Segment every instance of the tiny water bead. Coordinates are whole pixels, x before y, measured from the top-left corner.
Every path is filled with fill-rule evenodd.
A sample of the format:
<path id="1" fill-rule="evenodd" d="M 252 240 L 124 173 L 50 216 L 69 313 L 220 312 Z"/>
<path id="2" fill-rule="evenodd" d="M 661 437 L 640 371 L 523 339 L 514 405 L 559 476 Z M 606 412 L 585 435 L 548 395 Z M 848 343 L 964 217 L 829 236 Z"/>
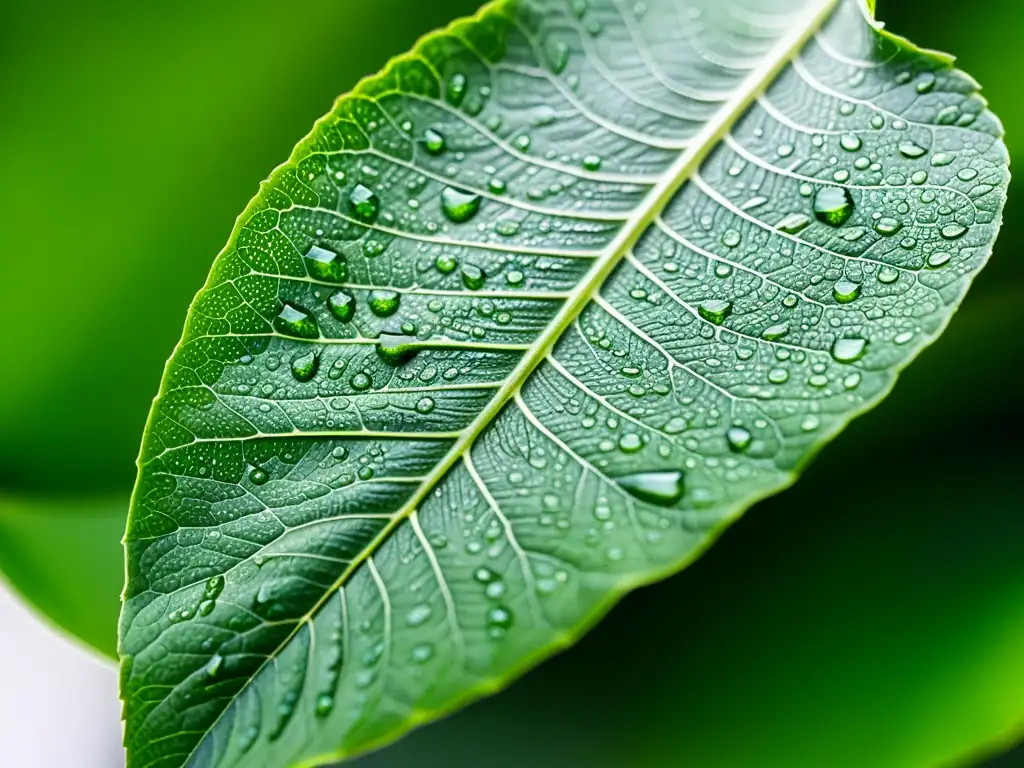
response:
<path id="1" fill-rule="evenodd" d="M 345 281 L 348 275 L 348 268 L 345 258 L 341 255 L 318 246 L 312 246 L 304 256 L 307 273 L 312 279 L 321 281 L 340 283 Z"/>
<path id="2" fill-rule="evenodd" d="M 626 475 L 616 479 L 617 483 L 625 490 L 638 499 L 660 506 L 672 506 L 679 502 L 685 494 L 684 475 L 679 471 L 658 471 Z"/>
<path id="3" fill-rule="evenodd" d="M 857 338 L 843 338 L 836 341 L 833 346 L 832 351 L 832 355 L 837 362 L 846 363 L 851 363 L 860 359 L 866 353 L 867 342 L 865 339 Z"/>
<path id="4" fill-rule="evenodd" d="M 328 307 L 334 317 L 340 321 L 345 322 L 349 321 L 355 313 L 355 302 L 354 297 L 344 291 L 339 290 L 330 296 L 328 300 Z"/>
<path id="5" fill-rule="evenodd" d="M 319 354 L 315 351 L 313 351 L 292 360 L 291 369 L 294 378 L 298 381 L 304 383 L 311 381 L 315 376 L 318 370 L 320 361 Z"/>
<path id="6" fill-rule="evenodd" d="M 429 128 L 424 131 L 423 140 L 423 145 L 427 152 L 433 155 L 439 155 L 443 153 L 446 147 L 446 141 L 443 135 L 434 129 Z"/>
<path id="7" fill-rule="evenodd" d="M 265 470 L 258 468 L 253 468 L 249 474 L 249 481 L 258 486 L 263 485 L 269 480 L 269 475 Z"/>
<path id="8" fill-rule="evenodd" d="M 401 300 L 401 295 L 395 291 L 383 289 L 377 289 L 370 292 L 367 297 L 367 303 L 373 314 L 379 317 L 387 317 L 395 314 L 399 308 Z"/>
<path id="9" fill-rule="evenodd" d="M 701 302 L 698 306 L 698 312 L 701 317 L 710 322 L 716 325 L 721 325 L 732 311 L 732 303 L 724 300 L 710 300 Z"/>
<path id="10" fill-rule="evenodd" d="M 446 187 L 442 190 L 441 198 L 442 211 L 449 220 L 456 223 L 465 223 L 475 216 L 481 205 L 481 199 L 479 195 L 463 191 L 453 187 Z"/>
<path id="11" fill-rule="evenodd" d="M 582 163 L 585 170 L 594 172 L 600 170 L 602 163 L 602 157 L 592 154 L 584 157 Z"/>
<path id="12" fill-rule="evenodd" d="M 820 221 L 834 227 L 839 227 L 846 223 L 852 215 L 854 210 L 854 202 L 849 191 L 839 187 L 823 187 L 816 193 L 813 205 L 813 210 L 816 218 Z"/>
<path id="13" fill-rule="evenodd" d="M 349 208 L 356 218 L 366 223 L 372 223 L 376 220 L 379 213 L 379 200 L 375 193 L 367 187 L 359 183 L 350 193 L 349 198 Z"/>
<path id="14" fill-rule="evenodd" d="M 857 299 L 860 294 L 861 285 L 846 279 L 842 279 L 835 284 L 833 290 L 833 296 L 836 301 L 843 304 L 852 302 Z"/>
<path id="15" fill-rule="evenodd" d="M 294 305 L 286 303 L 274 321 L 274 326 L 277 331 L 283 334 L 295 337 L 309 339 L 318 338 L 320 334 L 317 322 L 308 312 Z"/>

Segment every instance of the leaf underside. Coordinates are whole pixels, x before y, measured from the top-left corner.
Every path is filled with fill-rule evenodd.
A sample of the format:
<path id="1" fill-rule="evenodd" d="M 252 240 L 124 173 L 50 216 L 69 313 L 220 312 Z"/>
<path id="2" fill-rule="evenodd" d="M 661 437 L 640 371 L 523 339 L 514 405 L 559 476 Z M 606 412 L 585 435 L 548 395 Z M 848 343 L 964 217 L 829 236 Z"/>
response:
<path id="1" fill-rule="evenodd" d="M 431 36 L 338 102 L 246 209 L 193 306 L 147 426 L 126 540 L 128 579 L 120 631 L 128 761 L 133 768 L 312 765 L 366 751 L 504 684 L 578 637 L 626 591 L 682 569 L 751 503 L 785 487 L 817 449 L 890 390 L 898 371 L 942 331 L 995 240 L 1009 176 L 1001 128 L 970 79 L 941 57 L 880 31 L 860 0 L 509 0 Z M 857 493 L 861 470 L 852 466 L 836 492 Z"/>

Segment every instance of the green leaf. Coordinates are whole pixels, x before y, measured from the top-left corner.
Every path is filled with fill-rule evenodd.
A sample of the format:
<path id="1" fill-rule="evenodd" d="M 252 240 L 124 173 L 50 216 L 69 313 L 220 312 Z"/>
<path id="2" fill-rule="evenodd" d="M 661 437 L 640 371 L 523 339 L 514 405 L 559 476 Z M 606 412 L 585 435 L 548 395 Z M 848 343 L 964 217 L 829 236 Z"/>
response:
<path id="1" fill-rule="evenodd" d="M 119 544 L 124 528 L 127 497 L 101 498 L 85 501 L 62 499 L 21 499 L 0 497 L 0 573 L 31 603 L 51 621 L 106 656 L 116 656 L 116 625 L 124 567 Z"/>
<path id="2" fill-rule="evenodd" d="M 121 626 L 122 678 L 130 766 L 305 766 L 362 752 L 499 687 L 581 635 L 627 590 L 680 570 L 752 502 L 787 486 L 818 448 L 890 390 L 898 371 L 941 332 L 992 247 L 1009 179 L 1000 128 L 971 81 L 949 62 L 877 30 L 859 1 L 707 3 L 681 15 L 669 0 L 639 3 L 500 2 L 434 36 L 341 99 L 250 203 L 193 307 L 147 426 L 127 538 L 129 573 Z M 852 466 L 835 493 L 863 494 L 866 479 Z"/>

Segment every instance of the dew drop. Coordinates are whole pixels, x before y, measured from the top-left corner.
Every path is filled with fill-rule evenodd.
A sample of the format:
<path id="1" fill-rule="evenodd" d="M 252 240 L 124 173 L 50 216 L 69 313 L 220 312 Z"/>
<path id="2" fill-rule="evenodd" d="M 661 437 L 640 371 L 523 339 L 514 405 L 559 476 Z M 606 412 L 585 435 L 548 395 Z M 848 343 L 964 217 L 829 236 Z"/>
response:
<path id="1" fill-rule="evenodd" d="M 847 339 L 838 339 L 833 346 L 832 351 L 832 355 L 838 362 L 845 363 L 851 363 L 861 358 L 866 351 L 867 341 L 859 338 L 851 338 Z"/>
<path id="2" fill-rule="evenodd" d="M 952 256 L 949 252 L 938 251 L 933 253 L 927 258 L 927 266 L 933 269 L 938 269 L 945 265 L 951 260 Z"/>
<path id="3" fill-rule="evenodd" d="M 424 415 L 430 414 L 435 408 L 435 401 L 429 397 L 423 397 L 416 403 L 416 411 L 421 414 Z"/>
<path id="4" fill-rule="evenodd" d="M 776 225 L 779 230 L 787 234 L 797 234 L 807 227 L 811 222 L 811 218 L 802 213 L 791 213 L 787 215 Z"/>
<path id="5" fill-rule="evenodd" d="M 304 355 L 293 359 L 291 365 L 292 376 L 298 381 L 304 383 L 311 381 L 315 376 L 318 370 L 320 361 L 318 353 L 314 351 Z"/>
<path id="6" fill-rule="evenodd" d="M 368 305 L 373 314 L 380 317 L 387 317 L 393 315 L 399 308 L 401 297 L 399 293 L 391 290 L 378 289 L 370 292 L 367 298 Z"/>
<path id="7" fill-rule="evenodd" d="M 862 147 L 862 141 L 860 137 L 854 134 L 845 134 L 840 139 L 840 144 L 843 149 L 849 152 L 856 152 Z"/>
<path id="8" fill-rule="evenodd" d="M 768 327 L 762 334 L 762 338 L 768 341 L 775 341 L 784 337 L 789 331 L 788 325 L 779 324 Z"/>
<path id="9" fill-rule="evenodd" d="M 470 290 L 479 290 L 484 286 L 486 279 L 486 274 L 481 268 L 473 264 L 465 264 L 461 271 L 462 281 L 466 288 Z"/>
<path id="10" fill-rule="evenodd" d="M 883 217 L 875 223 L 874 229 L 880 234 L 885 237 L 890 237 L 898 233 L 902 229 L 902 224 L 897 220 L 891 217 Z"/>
<path id="11" fill-rule="evenodd" d="M 307 274 L 315 280 L 338 283 L 344 282 L 348 275 L 348 268 L 344 257 L 332 251 L 313 245 L 304 256 Z"/>
<path id="12" fill-rule="evenodd" d="M 833 286 L 833 296 L 836 301 L 842 304 L 851 303 L 859 297 L 861 288 L 860 284 L 851 281 L 846 279 L 841 279 Z"/>
<path id="13" fill-rule="evenodd" d="M 748 449 L 752 441 L 752 435 L 747 429 L 738 426 L 734 426 L 727 431 L 727 440 L 730 448 L 733 452 L 742 453 Z"/>
<path id="14" fill-rule="evenodd" d="M 481 199 L 478 195 L 451 187 L 445 187 L 441 194 L 441 200 L 442 210 L 448 219 L 456 223 L 465 223 L 475 216 L 481 205 Z"/>
<path id="15" fill-rule="evenodd" d="M 601 167 L 602 163 L 602 159 L 599 155 L 591 154 L 583 157 L 583 168 L 589 171 L 598 171 Z"/>
<path id="16" fill-rule="evenodd" d="M 258 486 L 265 484 L 269 479 L 268 473 L 262 469 L 258 468 L 254 468 L 249 475 L 249 481 Z"/>
<path id="17" fill-rule="evenodd" d="M 620 438 L 619 443 L 619 449 L 626 453 L 634 453 L 640 450 L 643 445 L 641 437 L 635 433 L 627 433 Z"/>
<path id="18" fill-rule="evenodd" d="M 884 284 L 890 284 L 896 282 L 899 278 L 899 271 L 891 266 L 883 266 L 878 270 L 877 277 L 878 281 Z"/>
<path id="19" fill-rule="evenodd" d="M 420 342 L 415 337 L 398 334 L 385 334 L 380 335 L 376 348 L 378 356 L 386 363 L 393 366 L 397 366 L 405 363 L 414 358 L 419 351 L 421 346 Z"/>
<path id="20" fill-rule="evenodd" d="M 291 304 L 286 303 L 274 321 L 275 329 L 280 333 L 294 337 L 311 339 L 319 337 L 319 328 L 314 318 L 306 311 Z"/>
<path id="21" fill-rule="evenodd" d="M 330 296 L 328 300 L 328 307 L 333 316 L 341 322 L 348 322 L 352 317 L 355 310 L 355 301 L 353 297 L 344 291 L 339 290 Z"/>
<path id="22" fill-rule="evenodd" d="M 967 228 L 958 224 L 949 224 L 944 226 L 940 229 L 940 233 L 943 238 L 948 240 L 952 240 L 960 238 L 967 232 Z"/>
<path id="23" fill-rule="evenodd" d="M 370 189 L 360 183 L 350 192 L 349 199 L 349 208 L 356 218 L 366 223 L 371 223 L 375 221 L 379 213 L 379 199 Z"/>
<path id="24" fill-rule="evenodd" d="M 724 300 L 709 300 L 700 303 L 698 306 L 698 312 L 701 317 L 710 322 L 716 325 L 721 325 L 729 315 L 732 309 L 732 303 Z"/>
<path id="25" fill-rule="evenodd" d="M 910 159 L 916 159 L 921 157 L 926 154 L 927 150 L 914 142 L 908 141 L 906 142 L 902 142 L 899 146 L 899 150 L 901 154 Z"/>
<path id="26" fill-rule="evenodd" d="M 424 131 L 423 142 L 424 148 L 432 155 L 439 155 L 443 153 L 446 147 L 446 141 L 443 135 L 439 132 L 429 128 Z"/>
<path id="27" fill-rule="evenodd" d="M 659 506 L 671 506 L 679 502 L 683 497 L 685 489 L 683 472 L 678 471 L 659 471 L 633 474 L 620 477 L 615 480 L 622 488 L 637 498 Z"/>
<path id="28" fill-rule="evenodd" d="M 852 197 L 849 191 L 843 188 L 835 187 L 823 187 L 816 193 L 813 205 L 813 210 L 816 218 L 820 221 L 834 227 L 838 227 L 846 223 L 853 214 L 854 204 Z"/>

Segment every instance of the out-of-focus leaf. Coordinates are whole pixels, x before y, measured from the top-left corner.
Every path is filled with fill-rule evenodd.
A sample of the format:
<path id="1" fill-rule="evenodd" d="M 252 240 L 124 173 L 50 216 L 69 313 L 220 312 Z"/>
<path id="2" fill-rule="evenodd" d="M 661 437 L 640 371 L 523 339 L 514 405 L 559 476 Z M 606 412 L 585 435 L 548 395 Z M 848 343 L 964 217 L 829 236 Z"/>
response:
<path id="1" fill-rule="evenodd" d="M 71 499 L 28 499 L 0 496 L 0 573 L 33 605 L 52 622 L 108 657 L 116 656 L 116 625 L 124 572 L 122 549 L 120 545 L 128 504 L 126 496 L 82 501 Z"/>

